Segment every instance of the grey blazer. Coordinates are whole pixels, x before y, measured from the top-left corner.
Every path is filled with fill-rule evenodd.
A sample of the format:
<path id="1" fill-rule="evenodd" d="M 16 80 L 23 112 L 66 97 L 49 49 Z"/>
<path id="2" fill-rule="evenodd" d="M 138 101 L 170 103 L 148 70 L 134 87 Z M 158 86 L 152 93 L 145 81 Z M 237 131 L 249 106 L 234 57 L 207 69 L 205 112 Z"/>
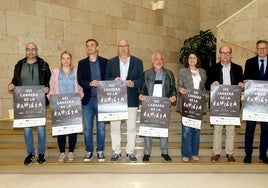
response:
<path id="1" fill-rule="evenodd" d="M 169 70 L 165 68 L 163 68 L 163 72 L 162 89 L 162 97 L 169 97 L 167 98 L 174 96 L 176 97 L 176 91 L 174 75 L 173 75 L 172 71 Z M 152 96 L 153 94 L 154 85 L 155 81 L 155 72 L 153 68 L 150 69 L 144 72 L 144 79 L 145 81 L 143 86 L 140 92 L 141 94 L 146 95 Z"/>
<path id="2" fill-rule="evenodd" d="M 193 89 L 194 89 L 193 78 L 192 79 L 192 74 L 189 69 L 190 68 L 183 68 L 179 70 L 178 77 L 178 88 L 177 86 L 178 92 L 177 109 L 180 113 L 181 112 L 182 106 L 182 102 L 181 95 L 179 92 L 180 89 L 183 88 L 188 90 Z M 199 90 L 206 92 L 205 86 L 206 80 L 207 78 L 205 69 L 199 68 L 199 72 L 201 77 L 201 80 L 199 86 Z M 204 107 L 204 110 L 206 110 L 206 107 Z"/>

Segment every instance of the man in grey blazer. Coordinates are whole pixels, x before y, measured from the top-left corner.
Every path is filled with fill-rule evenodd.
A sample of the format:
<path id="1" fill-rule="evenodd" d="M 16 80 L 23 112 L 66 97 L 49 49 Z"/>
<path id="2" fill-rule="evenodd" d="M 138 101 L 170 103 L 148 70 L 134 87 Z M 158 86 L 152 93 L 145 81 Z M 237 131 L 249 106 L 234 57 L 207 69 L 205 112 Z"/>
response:
<path id="1" fill-rule="evenodd" d="M 124 80 L 127 87 L 128 109 L 128 120 L 126 121 L 127 127 L 127 136 L 126 155 L 130 162 L 137 162 L 137 159 L 134 154 L 135 145 L 136 137 L 136 123 L 137 111 L 139 104 L 138 94 L 138 89 L 142 86 L 143 82 L 143 65 L 142 60 L 134 56 L 130 55 L 129 44 L 127 40 L 120 40 L 118 44 L 118 56 L 115 57 L 109 60 L 107 64 L 105 76 L 106 80 Z M 111 162 L 117 162 L 121 157 L 121 133 L 120 129 L 121 121 L 111 121 L 111 135 L 112 147 L 114 154 L 111 159 Z"/>
<path id="2" fill-rule="evenodd" d="M 152 60 L 153 68 L 150 69 L 146 71 L 145 70 L 144 77 L 145 82 L 141 90 L 141 92 L 139 98 L 140 100 L 144 100 L 146 99 L 146 95 L 153 96 L 164 97 L 168 97 L 171 103 L 176 101 L 176 94 L 175 81 L 173 73 L 169 70 L 163 67 L 164 66 L 164 62 L 162 53 L 158 52 L 154 52 L 156 53 L 153 53 Z M 160 141 L 161 157 L 166 161 L 171 161 L 171 159 L 169 155 L 168 154 L 168 137 L 160 137 Z M 152 137 L 144 137 L 144 153 L 143 162 L 148 162 L 151 154 L 152 148 Z M 162 88 L 162 92 L 157 93 L 154 89 L 156 84 L 161 84 L 160 87 Z"/>

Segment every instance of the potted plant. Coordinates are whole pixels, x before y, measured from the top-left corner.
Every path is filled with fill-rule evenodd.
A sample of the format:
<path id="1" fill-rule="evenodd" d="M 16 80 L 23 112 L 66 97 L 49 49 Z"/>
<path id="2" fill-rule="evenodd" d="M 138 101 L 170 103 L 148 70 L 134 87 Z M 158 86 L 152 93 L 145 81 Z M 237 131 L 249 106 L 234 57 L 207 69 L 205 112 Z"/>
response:
<path id="1" fill-rule="evenodd" d="M 201 61 L 201 67 L 207 71 L 208 69 L 211 65 L 216 63 L 216 39 L 214 35 L 210 29 L 205 31 L 201 30 L 198 35 L 189 38 L 184 41 L 183 46 L 180 50 L 180 59 L 179 59 L 182 64 L 186 61 L 186 59 L 190 52 L 194 52 L 197 53 Z"/>

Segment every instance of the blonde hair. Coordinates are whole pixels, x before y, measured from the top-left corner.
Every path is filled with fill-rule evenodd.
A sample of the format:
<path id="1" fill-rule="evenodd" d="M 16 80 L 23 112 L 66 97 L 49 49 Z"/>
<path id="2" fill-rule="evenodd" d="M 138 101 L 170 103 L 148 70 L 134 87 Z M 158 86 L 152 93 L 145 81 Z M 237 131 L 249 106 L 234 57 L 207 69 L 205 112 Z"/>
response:
<path id="1" fill-rule="evenodd" d="M 72 63 L 72 55 L 68 50 L 67 52 L 66 50 L 62 52 L 60 56 L 60 60 L 63 58 L 61 57 L 65 54 L 69 55 L 71 60 L 70 68 L 68 69 L 72 70 L 74 67 L 74 65 Z M 61 60 L 60 62 L 59 68 L 62 69 L 62 67 Z"/>

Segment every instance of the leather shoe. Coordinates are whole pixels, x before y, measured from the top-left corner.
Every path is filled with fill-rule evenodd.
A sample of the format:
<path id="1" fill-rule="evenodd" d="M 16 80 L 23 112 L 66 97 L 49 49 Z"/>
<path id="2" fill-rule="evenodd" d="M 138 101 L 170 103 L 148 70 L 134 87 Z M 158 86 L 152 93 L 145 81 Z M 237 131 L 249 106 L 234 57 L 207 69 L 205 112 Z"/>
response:
<path id="1" fill-rule="evenodd" d="M 259 155 L 259 159 L 261 160 L 266 164 L 268 164 L 268 157 L 265 155 Z"/>
<path id="2" fill-rule="evenodd" d="M 228 162 L 235 162 L 235 158 L 231 155 L 228 154 L 226 155 Z"/>
<path id="3" fill-rule="evenodd" d="M 248 164 L 252 163 L 252 156 L 250 155 L 246 155 L 243 161 L 243 162 Z"/>
<path id="4" fill-rule="evenodd" d="M 150 155 L 144 155 L 143 158 L 143 162 L 148 162 L 150 158 Z"/>
<path id="5" fill-rule="evenodd" d="M 220 157 L 220 155 L 218 154 L 215 155 L 211 157 L 211 162 L 218 162 Z"/>

